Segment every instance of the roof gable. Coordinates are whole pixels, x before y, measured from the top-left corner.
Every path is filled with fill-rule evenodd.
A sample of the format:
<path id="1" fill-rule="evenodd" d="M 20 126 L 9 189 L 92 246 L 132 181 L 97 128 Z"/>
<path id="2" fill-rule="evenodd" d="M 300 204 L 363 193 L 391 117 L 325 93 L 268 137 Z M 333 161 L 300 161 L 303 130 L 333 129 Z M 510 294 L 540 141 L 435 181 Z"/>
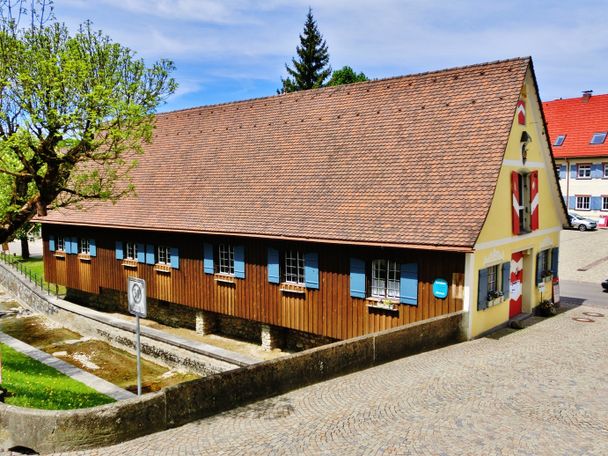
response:
<path id="1" fill-rule="evenodd" d="M 158 115 L 154 137 L 132 175 L 137 194 L 113 204 L 90 204 L 87 211 L 54 210 L 42 221 L 71 224 L 287 238 L 342 242 L 464 249 L 472 247 L 480 231 L 492 198 L 519 95 L 530 59 L 511 60 L 343 86 L 325 88 L 260 99 L 197 108 Z"/>

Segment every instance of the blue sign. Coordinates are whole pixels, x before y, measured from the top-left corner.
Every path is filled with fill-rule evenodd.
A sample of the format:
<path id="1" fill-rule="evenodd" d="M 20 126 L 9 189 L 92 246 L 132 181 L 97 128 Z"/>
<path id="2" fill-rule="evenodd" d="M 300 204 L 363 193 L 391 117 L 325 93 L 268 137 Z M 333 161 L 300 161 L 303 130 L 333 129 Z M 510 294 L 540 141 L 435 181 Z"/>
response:
<path id="1" fill-rule="evenodd" d="M 448 295 L 448 284 L 446 280 L 442 279 L 436 279 L 433 284 L 433 289 L 432 287 L 434 297 L 441 299 L 445 299 Z"/>

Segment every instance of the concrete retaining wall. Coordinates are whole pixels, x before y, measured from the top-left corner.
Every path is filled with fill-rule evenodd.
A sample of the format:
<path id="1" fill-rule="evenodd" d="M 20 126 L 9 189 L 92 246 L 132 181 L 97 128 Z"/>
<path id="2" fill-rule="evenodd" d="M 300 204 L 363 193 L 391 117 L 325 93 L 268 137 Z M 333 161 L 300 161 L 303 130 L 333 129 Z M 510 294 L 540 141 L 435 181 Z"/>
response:
<path id="1" fill-rule="evenodd" d="M 285 357 L 215 374 L 201 379 L 181 384 L 138 398 L 98 407 L 73 411 L 40 411 L 0 404 L 0 449 L 22 446 L 41 452 L 57 452 L 105 446 L 173 427 L 254 401 L 280 394 L 291 390 L 363 369 L 399 358 L 464 340 L 461 328 L 463 311 L 308 350 Z M 0 279 L 5 280 L 2 273 L 0 264 Z"/>

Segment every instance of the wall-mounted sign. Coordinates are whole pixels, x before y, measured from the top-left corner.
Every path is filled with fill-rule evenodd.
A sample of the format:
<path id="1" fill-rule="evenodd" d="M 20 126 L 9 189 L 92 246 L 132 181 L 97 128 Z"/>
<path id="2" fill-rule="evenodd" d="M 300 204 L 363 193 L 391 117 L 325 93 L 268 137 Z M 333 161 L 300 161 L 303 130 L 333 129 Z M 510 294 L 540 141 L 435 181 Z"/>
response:
<path id="1" fill-rule="evenodd" d="M 448 295 L 448 283 L 446 280 L 442 279 L 437 279 L 433 282 L 433 286 L 432 288 L 434 297 L 438 298 L 439 299 L 445 299 Z"/>

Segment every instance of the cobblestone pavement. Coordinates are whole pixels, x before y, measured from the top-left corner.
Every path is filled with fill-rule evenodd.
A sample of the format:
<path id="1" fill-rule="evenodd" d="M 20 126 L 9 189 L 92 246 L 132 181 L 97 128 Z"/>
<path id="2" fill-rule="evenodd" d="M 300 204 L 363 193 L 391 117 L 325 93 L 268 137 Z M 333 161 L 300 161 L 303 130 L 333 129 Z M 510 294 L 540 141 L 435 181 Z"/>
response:
<path id="1" fill-rule="evenodd" d="M 574 230 L 562 230 L 560 241 L 559 274 L 561 280 L 566 280 L 595 283 L 599 284 L 603 280 L 608 278 L 608 230 L 604 229 L 590 232 L 581 232 Z M 584 268 L 588 267 L 587 271 L 578 271 L 579 268 Z"/>
<path id="2" fill-rule="evenodd" d="M 89 455 L 250 455 L 352 455 L 406 454 L 418 455 L 608 455 L 608 311 L 605 317 L 594 317 L 592 323 L 577 322 L 572 318 L 603 309 L 578 307 L 545 321 L 497 340 L 481 339 L 414 356 L 302 389 L 180 427 L 107 448 L 72 454 Z"/>

